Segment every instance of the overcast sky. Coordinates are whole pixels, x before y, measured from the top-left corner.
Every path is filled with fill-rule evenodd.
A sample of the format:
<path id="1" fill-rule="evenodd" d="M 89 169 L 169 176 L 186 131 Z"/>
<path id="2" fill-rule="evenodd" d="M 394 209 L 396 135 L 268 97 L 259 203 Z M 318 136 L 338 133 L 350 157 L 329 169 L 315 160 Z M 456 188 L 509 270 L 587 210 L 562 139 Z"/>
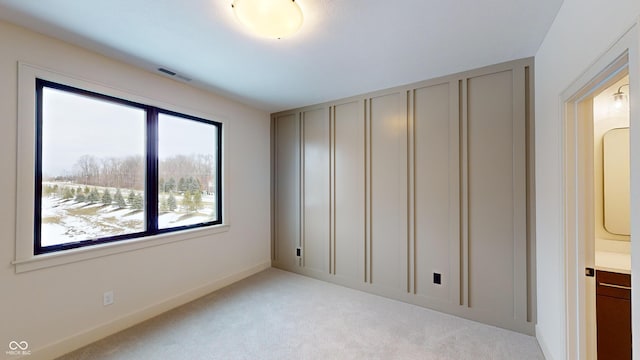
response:
<path id="1" fill-rule="evenodd" d="M 103 101 L 50 88 L 44 88 L 43 113 L 43 174 L 48 175 L 58 175 L 71 174 L 78 158 L 86 154 L 101 158 L 136 156 L 145 156 L 145 111 L 140 109 Z M 163 158 L 177 155 L 210 154 L 215 148 L 215 127 L 198 122 L 161 114 L 159 120 L 160 156 Z"/>

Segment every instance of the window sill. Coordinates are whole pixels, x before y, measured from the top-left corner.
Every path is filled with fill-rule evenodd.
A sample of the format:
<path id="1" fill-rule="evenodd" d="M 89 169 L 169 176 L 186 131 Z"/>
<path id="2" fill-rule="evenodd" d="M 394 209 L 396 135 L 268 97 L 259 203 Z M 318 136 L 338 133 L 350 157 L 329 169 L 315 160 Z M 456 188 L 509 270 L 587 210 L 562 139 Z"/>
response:
<path id="1" fill-rule="evenodd" d="M 25 259 L 18 259 L 12 262 L 15 267 L 15 273 L 22 273 L 97 258 L 158 246 L 171 243 L 203 237 L 228 231 L 230 226 L 225 224 L 204 228 L 200 228 L 171 233 L 163 234 L 142 238 L 128 240 L 68 250 L 64 251 L 33 256 Z"/>

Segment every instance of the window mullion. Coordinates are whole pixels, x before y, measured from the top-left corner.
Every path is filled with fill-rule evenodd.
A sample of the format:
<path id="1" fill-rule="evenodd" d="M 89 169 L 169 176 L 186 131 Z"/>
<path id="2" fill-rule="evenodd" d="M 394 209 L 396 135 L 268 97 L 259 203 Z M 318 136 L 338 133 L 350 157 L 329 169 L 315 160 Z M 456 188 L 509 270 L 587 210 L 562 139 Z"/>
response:
<path id="1" fill-rule="evenodd" d="M 146 192 L 145 201 L 147 232 L 152 234 L 158 232 L 158 142 L 158 113 L 157 108 L 147 107 L 147 145 L 146 168 L 145 191 Z"/>
<path id="2" fill-rule="evenodd" d="M 34 211 L 34 233 L 34 253 L 39 255 L 42 251 L 41 215 L 42 211 L 41 207 L 42 201 L 42 141 L 36 141 L 35 158 L 35 168 Z M 37 78 L 36 83 L 36 139 L 42 139 L 42 116 L 43 98 L 42 94 L 43 90 L 43 82 Z"/>
<path id="3" fill-rule="evenodd" d="M 217 126 L 216 162 L 216 174 L 215 172 L 216 180 L 216 205 L 217 223 L 222 223 L 223 210 L 222 209 L 222 182 L 223 184 L 222 175 L 222 141 L 223 143 L 222 134 L 222 126 L 221 124 Z"/>

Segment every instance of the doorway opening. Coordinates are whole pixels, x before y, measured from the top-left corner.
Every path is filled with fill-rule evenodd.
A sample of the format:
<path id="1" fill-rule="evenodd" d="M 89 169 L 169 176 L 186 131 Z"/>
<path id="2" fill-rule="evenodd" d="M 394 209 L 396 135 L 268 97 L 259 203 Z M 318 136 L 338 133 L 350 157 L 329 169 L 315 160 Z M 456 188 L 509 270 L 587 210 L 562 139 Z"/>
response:
<path id="1" fill-rule="evenodd" d="M 570 95 L 565 98 L 564 150 L 565 216 L 565 229 L 567 320 L 567 358 L 584 359 L 631 359 L 631 287 L 630 186 L 629 127 L 630 121 L 628 101 L 629 87 L 629 53 L 625 50 L 606 65 L 595 66 L 578 84 L 568 90 Z"/>
<path id="2" fill-rule="evenodd" d="M 594 225 L 595 281 L 595 340 L 597 359 L 601 360 L 614 359 L 618 360 L 631 359 L 631 244 L 630 217 L 630 151 L 629 132 L 630 116 L 628 98 L 629 80 L 628 69 L 626 68 L 610 80 L 616 82 L 604 89 L 592 99 L 593 105 L 593 120 Z M 594 324 L 587 324 L 591 329 Z"/>

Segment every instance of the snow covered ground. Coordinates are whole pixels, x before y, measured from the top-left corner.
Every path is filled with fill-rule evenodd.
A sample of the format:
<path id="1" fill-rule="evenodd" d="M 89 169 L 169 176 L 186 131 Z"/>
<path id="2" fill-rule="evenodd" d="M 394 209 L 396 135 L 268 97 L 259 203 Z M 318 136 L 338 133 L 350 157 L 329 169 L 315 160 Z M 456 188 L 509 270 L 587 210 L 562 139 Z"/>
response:
<path id="1" fill-rule="evenodd" d="M 90 204 L 86 202 L 77 202 L 73 200 L 64 200 L 56 196 L 43 196 L 42 200 L 41 227 L 41 246 L 47 246 L 133 233 L 145 231 L 145 217 L 143 211 L 126 208 L 120 208 L 114 205 L 106 205 L 99 203 Z M 203 200 L 203 207 L 196 212 L 188 213 L 180 211 L 180 207 L 174 212 L 163 213 L 159 216 L 158 223 L 160 229 L 196 224 L 214 220 L 213 196 L 204 195 Z M 180 196 L 175 196 L 178 203 L 183 200 Z"/>

